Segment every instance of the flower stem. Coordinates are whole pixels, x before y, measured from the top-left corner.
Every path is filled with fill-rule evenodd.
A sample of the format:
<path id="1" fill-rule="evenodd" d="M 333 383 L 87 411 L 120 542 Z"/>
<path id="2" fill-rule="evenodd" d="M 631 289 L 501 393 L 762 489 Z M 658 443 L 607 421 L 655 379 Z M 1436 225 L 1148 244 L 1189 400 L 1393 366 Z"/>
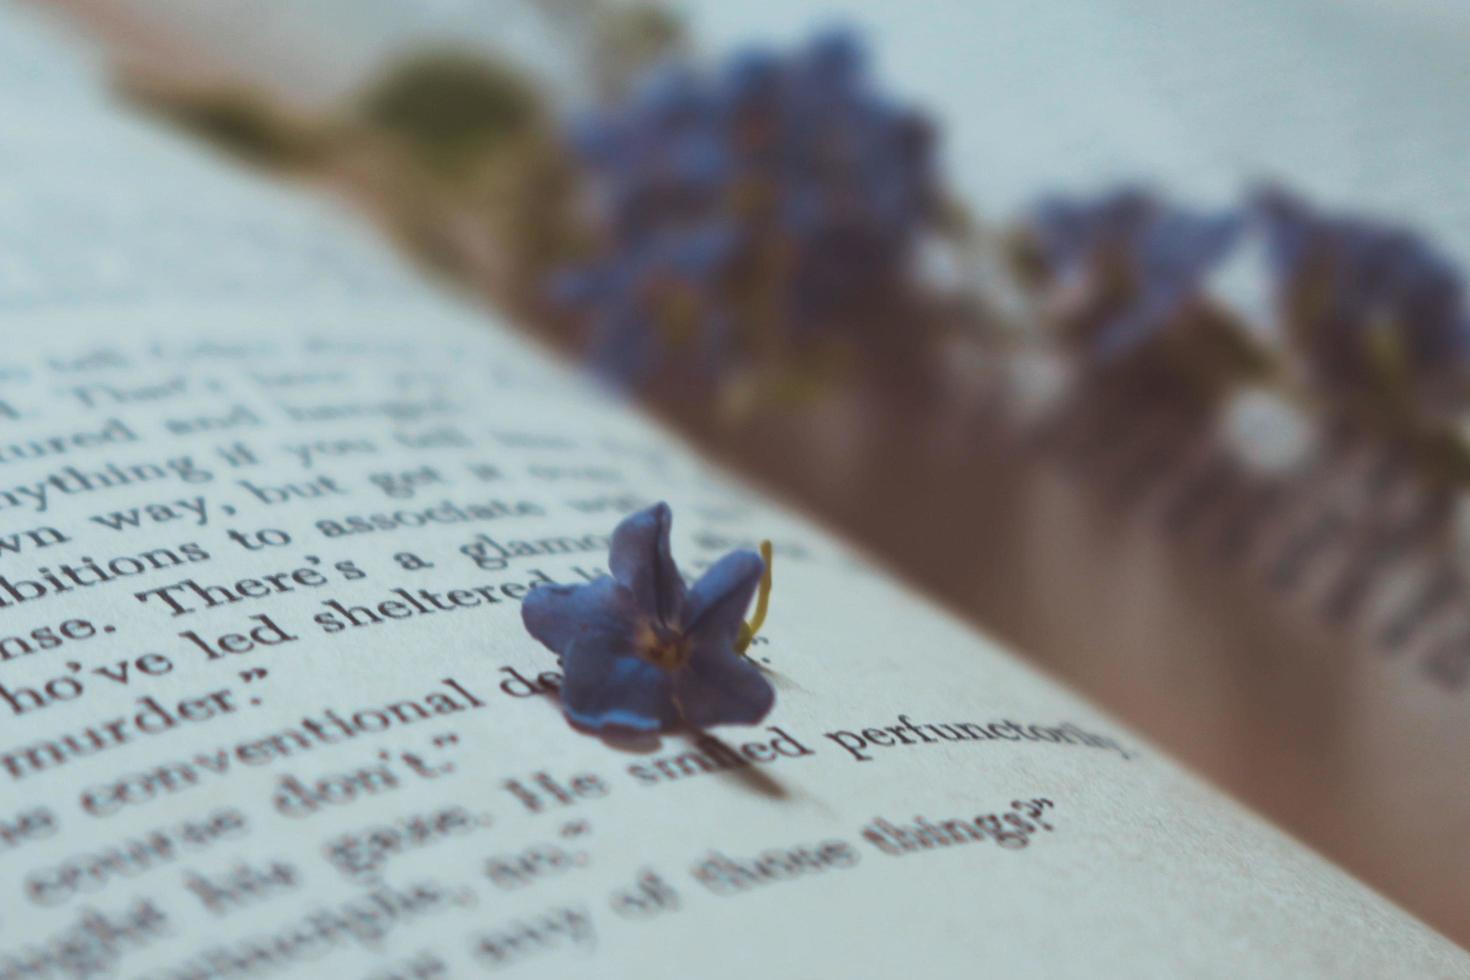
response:
<path id="1" fill-rule="evenodd" d="M 735 646 L 736 652 L 744 654 L 753 641 L 766 619 L 772 583 L 773 548 L 770 540 L 762 540 L 759 550 L 764 564 L 764 571 L 758 589 L 755 613 L 751 620 L 742 624 Z"/>

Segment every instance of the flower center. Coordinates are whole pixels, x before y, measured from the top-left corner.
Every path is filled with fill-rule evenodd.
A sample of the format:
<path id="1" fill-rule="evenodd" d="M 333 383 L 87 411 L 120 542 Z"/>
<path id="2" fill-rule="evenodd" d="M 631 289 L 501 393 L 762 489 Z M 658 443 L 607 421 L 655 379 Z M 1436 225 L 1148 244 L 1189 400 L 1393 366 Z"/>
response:
<path id="1" fill-rule="evenodd" d="M 645 629 L 638 645 L 639 651 L 643 659 L 666 671 L 673 671 L 683 667 L 688 663 L 690 653 L 688 638 L 679 631 L 648 625 Z"/>

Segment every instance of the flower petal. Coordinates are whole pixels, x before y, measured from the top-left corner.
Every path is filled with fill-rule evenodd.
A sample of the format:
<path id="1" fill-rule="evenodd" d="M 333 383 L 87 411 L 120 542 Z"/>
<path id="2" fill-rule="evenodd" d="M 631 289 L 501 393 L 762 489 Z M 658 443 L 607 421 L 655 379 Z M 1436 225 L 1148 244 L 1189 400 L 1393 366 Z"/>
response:
<path id="1" fill-rule="evenodd" d="M 614 577 L 631 592 L 638 608 L 664 624 L 676 625 L 685 597 L 685 586 L 671 555 L 669 537 L 672 515 L 667 503 L 660 503 L 625 518 L 614 531 L 608 563 Z"/>
<path id="2" fill-rule="evenodd" d="M 717 640 L 708 636 L 696 642 L 688 665 L 674 674 L 673 691 L 685 722 L 696 728 L 725 724 L 755 724 L 762 720 L 775 704 L 775 690 L 753 662 L 736 654 L 728 640 Z"/>
<path id="3" fill-rule="evenodd" d="M 540 585 L 525 598 L 521 614 L 529 633 L 561 656 L 564 679 L 560 694 L 566 716 L 578 727 L 594 731 L 617 729 L 646 732 L 674 726 L 678 720 L 667 673 L 635 655 L 642 617 L 629 590 L 608 576 L 584 585 Z"/>
<path id="4" fill-rule="evenodd" d="M 620 632 L 631 637 L 634 627 L 631 599 L 620 585 L 610 577 L 603 577 L 584 585 L 538 585 L 524 599 L 521 610 L 523 623 L 532 636 L 556 654 L 565 655 L 576 637 L 581 633 L 590 631 L 599 635 Z"/>
<path id="5" fill-rule="evenodd" d="M 577 637 L 563 659 L 564 679 L 560 694 L 565 715 L 577 727 L 595 732 L 614 730 L 641 732 L 663 731 L 678 726 L 679 715 L 673 699 L 670 674 L 633 654 L 632 637 L 628 636 L 620 647 L 610 647 L 590 633 Z"/>
<path id="6" fill-rule="evenodd" d="M 765 570 L 764 562 L 756 552 L 744 550 L 730 553 L 711 566 L 691 589 L 684 611 L 684 632 L 691 637 L 728 643 L 733 640 Z"/>

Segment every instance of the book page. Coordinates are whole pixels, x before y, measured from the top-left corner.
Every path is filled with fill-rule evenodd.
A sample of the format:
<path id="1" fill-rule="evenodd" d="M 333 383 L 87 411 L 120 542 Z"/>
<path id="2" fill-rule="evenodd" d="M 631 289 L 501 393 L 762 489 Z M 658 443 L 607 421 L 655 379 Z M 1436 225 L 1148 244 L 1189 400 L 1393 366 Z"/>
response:
<path id="1" fill-rule="evenodd" d="M 0 862 L 0 977 L 471 976 L 972 976 L 981 971 L 1078 976 L 1450 976 L 1470 970 L 1464 953 L 1363 886 L 1179 770 L 1149 745 L 908 590 L 817 528 L 701 463 L 685 447 L 520 342 L 507 327 L 420 283 L 342 215 L 296 191 L 275 189 L 111 109 L 94 88 L 86 59 L 10 8 L 0 7 L 0 61 L 17 79 L 0 90 L 4 352 L 0 354 Z M 521 627 L 520 602 L 539 583 L 589 581 L 605 573 L 609 532 L 623 515 L 661 499 L 674 508 L 674 553 L 689 576 L 730 550 L 772 540 L 776 586 L 769 622 L 753 652 L 779 691 L 775 709 L 761 725 L 611 743 L 572 730 L 557 705 L 558 662 Z"/>
<path id="2" fill-rule="evenodd" d="M 1395 442 L 1331 434 L 1288 462 L 1267 473 L 1239 451 L 1235 411 L 1182 419 L 1147 393 L 1115 400 L 1069 386 L 1066 365 L 1050 358 L 948 357 L 947 388 L 935 405 L 914 411 L 838 384 L 794 412 L 754 410 L 731 425 L 700 429 L 700 411 L 687 403 L 664 406 L 697 441 L 896 563 L 945 602 L 1129 722 L 1195 769 L 1461 943 L 1470 942 L 1470 852 L 1459 846 L 1470 792 L 1456 765 L 1470 745 L 1463 704 L 1470 668 L 1463 532 L 1470 520 L 1464 493 L 1452 522 L 1442 484 L 1406 462 Z M 1101 182 L 1148 182 L 1180 202 L 1230 204 L 1256 178 L 1280 179 L 1322 204 L 1398 217 L 1463 261 L 1467 248 L 1456 142 L 1468 127 L 1443 124 L 1466 104 L 1460 41 L 1470 28 L 1464 11 L 1438 2 L 1290 0 L 1150 11 L 1129 0 L 1092 0 L 1040 11 L 1022 4 L 710 3 L 679 3 L 707 56 L 761 39 L 792 43 L 835 15 L 866 26 L 885 88 L 912 98 L 942 123 L 947 178 L 985 221 L 1013 222 L 1042 194 L 1084 192 Z M 577 107 L 572 34 L 536 2 L 406 7 L 388 0 L 183 3 L 158 0 L 70 0 L 64 6 L 109 41 L 108 54 L 148 79 L 166 64 L 182 91 L 203 91 L 230 79 L 317 118 L 343 105 L 393 56 L 450 39 L 527 73 L 545 97 Z M 1267 298 L 1241 252 L 1210 289 L 1263 328 Z M 470 279 L 502 280 L 494 248 L 470 235 L 455 249 Z M 375 194 L 355 196 L 391 224 L 417 226 Z M 981 290 L 996 301 L 1010 294 L 1001 275 Z M 442 228 L 465 228 L 462 199 L 459 215 L 441 214 Z M 894 507 L 921 486 L 923 507 Z"/>

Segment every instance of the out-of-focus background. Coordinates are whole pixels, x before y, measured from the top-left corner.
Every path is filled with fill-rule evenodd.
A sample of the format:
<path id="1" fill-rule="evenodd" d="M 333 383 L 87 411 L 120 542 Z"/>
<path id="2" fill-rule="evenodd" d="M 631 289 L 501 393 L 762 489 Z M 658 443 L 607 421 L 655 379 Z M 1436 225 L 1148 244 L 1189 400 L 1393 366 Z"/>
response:
<path id="1" fill-rule="evenodd" d="M 584 0 L 320 0 L 61 0 L 48 8 L 108 53 L 120 98 L 266 178 L 312 187 L 362 208 L 431 275 L 477 294 L 715 456 L 868 547 L 912 580 L 1156 739 L 1179 757 L 1461 942 L 1470 941 L 1470 787 L 1458 763 L 1470 750 L 1470 608 L 1466 596 L 1470 320 L 1461 286 L 1470 255 L 1470 194 L 1459 175 L 1470 137 L 1470 10 L 1447 0 L 1015 3 L 687 3 L 658 6 Z"/>

